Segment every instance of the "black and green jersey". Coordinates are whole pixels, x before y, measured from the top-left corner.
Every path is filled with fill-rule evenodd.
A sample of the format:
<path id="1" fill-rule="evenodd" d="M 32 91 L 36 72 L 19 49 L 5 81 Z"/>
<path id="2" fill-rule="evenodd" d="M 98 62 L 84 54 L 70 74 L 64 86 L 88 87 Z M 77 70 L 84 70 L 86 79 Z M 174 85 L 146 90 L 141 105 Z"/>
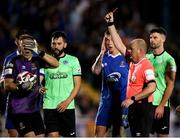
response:
<path id="1" fill-rule="evenodd" d="M 74 87 L 74 81 L 73 76 L 81 75 L 81 68 L 78 60 L 76 57 L 66 54 L 65 56 L 59 59 L 59 67 L 54 69 L 44 69 L 45 77 L 45 87 L 47 88 L 46 92 L 44 96 L 43 103 L 43 108 L 46 109 L 56 109 L 57 105 L 69 97 Z M 69 105 L 67 109 L 73 109 L 75 108 L 74 103 L 74 99 Z"/>
<path id="2" fill-rule="evenodd" d="M 152 53 L 150 53 L 146 54 L 146 57 L 150 60 L 154 67 L 155 72 L 156 82 L 157 85 L 156 90 L 153 94 L 154 98 L 153 105 L 159 105 L 161 101 L 164 94 L 164 92 L 166 88 L 166 82 L 165 77 L 167 69 L 168 69 L 172 71 L 176 72 L 176 64 L 174 58 L 169 54 L 165 51 L 163 53 L 159 55 L 155 55 Z M 167 102 L 165 106 L 169 106 L 171 105 Z"/>

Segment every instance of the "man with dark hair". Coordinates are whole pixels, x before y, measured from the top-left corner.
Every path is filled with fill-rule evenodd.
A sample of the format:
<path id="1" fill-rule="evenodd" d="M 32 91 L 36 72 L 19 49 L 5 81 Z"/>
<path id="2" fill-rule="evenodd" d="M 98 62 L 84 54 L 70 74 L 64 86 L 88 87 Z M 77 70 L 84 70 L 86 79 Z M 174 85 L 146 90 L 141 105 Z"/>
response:
<path id="1" fill-rule="evenodd" d="M 169 129 L 170 109 L 170 97 L 172 93 L 174 87 L 176 72 L 176 64 L 174 59 L 170 54 L 166 52 L 164 48 L 164 44 L 166 39 L 166 30 L 161 27 L 157 27 L 159 28 L 155 28 L 150 31 L 150 44 L 151 52 L 149 52 L 146 56 L 151 62 L 153 64 L 155 71 L 156 80 L 157 86 L 155 92 L 153 93 L 154 99 L 153 104 L 155 112 L 154 117 L 152 131 L 152 133 L 156 132 L 158 137 L 163 137 L 163 136 L 167 137 L 169 133 Z"/>
<path id="2" fill-rule="evenodd" d="M 158 28 L 154 28 L 150 30 L 150 34 L 155 33 L 163 34 L 165 37 L 167 34 L 167 33 L 165 29 L 161 27 L 156 27 Z"/>
<path id="3" fill-rule="evenodd" d="M 81 68 L 78 59 L 74 56 L 65 53 L 65 51 L 64 51 L 67 46 L 67 37 L 65 33 L 61 31 L 57 31 L 52 34 L 51 43 L 51 48 L 53 52 L 54 57 L 59 61 L 60 65 L 58 68 L 52 69 L 44 69 L 45 77 L 45 86 L 47 89 L 43 99 L 44 119 L 47 133 L 49 137 L 57 137 L 61 136 L 66 137 L 75 137 L 76 135 L 75 112 L 75 106 L 74 99 L 77 95 L 80 89 L 81 83 Z"/>
<path id="4" fill-rule="evenodd" d="M 5 69 L 6 65 L 10 64 L 8 63 L 11 62 L 12 59 L 20 54 L 20 42 L 23 37 L 28 36 L 29 36 L 29 32 L 27 30 L 23 29 L 24 30 L 19 30 L 16 35 L 15 41 L 16 47 L 17 45 L 17 50 L 10 54 L 6 56 L 6 57 L 3 64 L 3 69 L 1 77 L 2 82 L 3 84 Z M 5 116 L 6 120 L 5 123 L 5 127 L 8 131 L 10 137 L 17 137 L 18 135 L 17 130 L 15 128 L 14 124 L 13 124 L 11 119 L 9 115 L 8 114 L 9 109 L 8 106 L 9 99 L 10 93 L 5 92 L 5 95 L 8 95 L 4 97 L 7 97 L 6 102 L 6 107 Z"/>
<path id="5" fill-rule="evenodd" d="M 4 82 L 5 90 L 10 92 L 11 94 L 9 98 L 9 110 L 8 115 L 10 116 L 15 127 L 18 132 L 19 136 L 31 137 L 40 136 L 44 136 L 44 124 L 40 113 L 41 109 L 41 93 L 44 93 L 45 89 L 41 85 L 41 75 L 40 68 L 50 67 L 55 68 L 59 66 L 59 64 L 57 60 L 43 51 L 38 51 L 38 45 L 35 39 L 28 35 L 20 39 L 19 44 L 19 50 L 20 54 L 12 58 L 5 67 L 4 74 Z M 37 56 L 32 56 L 34 52 Z"/>

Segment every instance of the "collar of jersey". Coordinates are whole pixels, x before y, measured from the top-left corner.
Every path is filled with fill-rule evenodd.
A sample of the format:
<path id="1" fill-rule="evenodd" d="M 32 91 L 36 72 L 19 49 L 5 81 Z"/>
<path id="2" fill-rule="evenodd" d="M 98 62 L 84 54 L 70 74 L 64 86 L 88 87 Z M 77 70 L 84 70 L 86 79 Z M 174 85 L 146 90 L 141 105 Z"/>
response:
<path id="1" fill-rule="evenodd" d="M 109 51 L 107 52 L 108 56 L 110 56 L 114 58 L 122 54 L 120 53 L 119 53 L 115 55 L 110 54 Z"/>
<path id="2" fill-rule="evenodd" d="M 158 56 L 162 55 L 165 51 L 165 49 L 162 53 L 158 54 L 154 54 L 154 56 Z"/>
<path id="3" fill-rule="evenodd" d="M 58 60 L 65 57 L 66 55 L 65 53 L 64 56 L 60 57 L 56 57 L 57 61 Z"/>

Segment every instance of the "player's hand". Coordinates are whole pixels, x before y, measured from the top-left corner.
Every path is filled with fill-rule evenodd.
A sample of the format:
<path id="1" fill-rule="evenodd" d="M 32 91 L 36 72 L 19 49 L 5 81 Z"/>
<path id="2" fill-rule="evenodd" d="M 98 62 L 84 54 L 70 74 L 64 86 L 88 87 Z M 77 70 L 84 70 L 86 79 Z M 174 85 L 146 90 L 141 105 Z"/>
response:
<path id="1" fill-rule="evenodd" d="M 108 12 L 110 13 L 106 14 L 104 18 L 107 23 L 114 22 L 113 12 Z"/>
<path id="2" fill-rule="evenodd" d="M 180 115 L 180 105 L 176 107 L 175 112 L 179 117 Z"/>
<path id="3" fill-rule="evenodd" d="M 58 103 L 57 110 L 59 112 L 64 112 L 67 108 L 70 103 L 70 99 L 69 101 L 68 99 L 63 101 L 59 104 Z"/>
<path id="4" fill-rule="evenodd" d="M 155 118 L 157 119 L 161 119 L 163 117 L 164 113 L 164 106 L 158 106 L 155 110 Z"/>
<path id="5" fill-rule="evenodd" d="M 27 49 L 32 51 L 37 54 L 39 53 L 38 46 L 38 44 L 36 40 L 34 39 L 35 40 L 30 39 L 26 39 L 21 42 L 23 47 L 25 48 L 23 49 Z"/>
<path id="6" fill-rule="evenodd" d="M 124 100 L 121 105 L 122 105 L 122 107 L 128 108 L 132 103 L 133 105 L 133 99 L 132 101 L 129 97 L 128 99 Z"/>
<path id="7" fill-rule="evenodd" d="M 44 95 L 47 89 L 48 88 L 46 88 L 43 86 L 42 85 L 39 89 L 39 93 L 43 95 Z"/>

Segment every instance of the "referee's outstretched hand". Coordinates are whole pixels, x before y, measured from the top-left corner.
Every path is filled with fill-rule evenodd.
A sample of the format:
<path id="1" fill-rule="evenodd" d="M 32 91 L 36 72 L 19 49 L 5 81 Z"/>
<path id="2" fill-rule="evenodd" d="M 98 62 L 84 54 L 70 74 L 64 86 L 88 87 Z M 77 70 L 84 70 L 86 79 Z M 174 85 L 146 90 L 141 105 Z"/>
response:
<path id="1" fill-rule="evenodd" d="M 113 12 L 108 12 L 110 13 L 106 14 L 104 18 L 107 23 L 114 22 Z"/>

